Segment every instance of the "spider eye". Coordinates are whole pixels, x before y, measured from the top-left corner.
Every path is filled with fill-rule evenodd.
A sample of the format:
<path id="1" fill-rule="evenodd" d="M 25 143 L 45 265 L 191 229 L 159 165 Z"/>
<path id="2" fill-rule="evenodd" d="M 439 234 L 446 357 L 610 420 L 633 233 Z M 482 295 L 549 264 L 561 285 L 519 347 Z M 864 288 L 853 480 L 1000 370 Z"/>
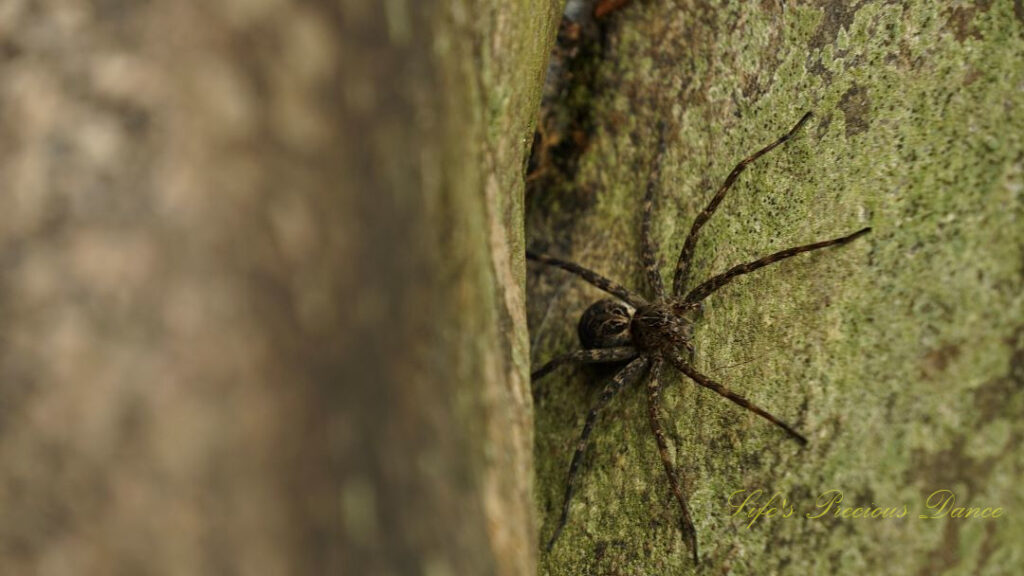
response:
<path id="1" fill-rule="evenodd" d="M 629 329 L 633 311 L 630 307 L 619 301 L 611 299 L 604 299 L 596 302 L 586 309 L 581 316 L 578 326 L 578 335 L 583 348 L 588 349 L 613 347 L 629 345 L 631 339 Z"/>

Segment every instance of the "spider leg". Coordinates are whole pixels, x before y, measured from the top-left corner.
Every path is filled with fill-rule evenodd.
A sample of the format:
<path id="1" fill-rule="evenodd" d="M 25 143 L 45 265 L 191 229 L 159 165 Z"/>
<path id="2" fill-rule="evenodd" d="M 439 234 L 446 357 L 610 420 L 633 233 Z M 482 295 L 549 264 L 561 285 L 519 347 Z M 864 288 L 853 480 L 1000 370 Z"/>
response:
<path id="1" fill-rule="evenodd" d="M 642 244 L 641 257 L 648 283 L 656 301 L 664 301 L 665 291 L 657 260 L 658 247 L 651 231 L 651 224 L 654 190 L 660 180 L 661 162 L 665 149 L 665 128 L 661 125 L 660 130 L 658 151 L 650 173 L 643 203 L 642 228 Z"/>
<path id="2" fill-rule="evenodd" d="M 811 244 L 795 247 L 780 251 L 751 262 L 735 266 L 723 273 L 710 278 L 692 290 L 685 296 L 684 301 L 688 303 L 698 302 L 728 283 L 736 277 L 749 273 L 766 266 L 801 253 L 838 245 L 846 244 L 871 231 L 870 226 L 847 236 Z"/>
<path id="3" fill-rule="evenodd" d="M 565 364 L 576 362 L 584 364 L 603 363 L 630 360 L 638 356 L 637 350 L 629 345 L 624 347 L 602 348 L 580 350 L 557 356 L 531 373 L 531 380 L 536 381 L 549 373 Z"/>
<path id="4" fill-rule="evenodd" d="M 552 536 L 547 546 L 547 551 L 551 550 L 567 522 L 570 504 L 574 489 L 574 482 L 583 455 L 589 442 L 589 438 L 598 414 L 625 385 L 629 385 L 636 381 L 648 364 L 648 358 L 641 356 L 634 360 L 615 375 L 605 387 L 587 415 L 584 426 L 571 461 L 560 519 Z"/>
<path id="5" fill-rule="evenodd" d="M 687 282 L 690 265 L 697 240 L 701 229 L 714 213 L 726 194 L 740 174 L 745 170 L 748 165 L 788 140 L 794 135 L 811 116 L 811 112 L 807 112 L 788 132 L 770 144 L 739 162 L 725 180 L 705 209 L 697 216 L 685 241 L 678 260 L 675 272 L 673 286 L 673 294 L 678 297 L 683 291 Z"/>
<path id="6" fill-rule="evenodd" d="M 548 255 L 527 250 L 526 255 L 528 259 L 557 267 L 577 275 L 596 287 L 625 301 L 636 308 L 647 304 L 644 299 L 631 293 L 627 289 L 615 282 L 606 278 L 595 272 L 572 262 L 553 257 Z"/>
<path id="7" fill-rule="evenodd" d="M 595 19 L 600 19 L 615 11 L 619 10 L 629 4 L 633 0 L 601 0 L 594 9 L 593 14 Z"/>
<path id="8" fill-rule="evenodd" d="M 807 445 L 807 439 L 786 423 L 742 396 L 733 392 L 721 384 L 700 373 L 691 365 L 676 355 L 671 355 L 670 359 L 675 366 L 687 376 L 703 387 L 707 388 L 728 399 L 734 403 L 760 416 L 778 426 L 788 433 L 793 439 L 802 445 Z"/>
<path id="9" fill-rule="evenodd" d="M 655 357 L 652 362 L 651 368 L 648 374 L 647 394 L 648 402 L 648 414 L 651 428 L 656 440 L 661 460 L 672 491 L 681 509 L 681 521 L 683 535 L 692 551 L 694 563 L 698 563 L 698 548 L 696 531 L 686 499 L 681 490 L 676 472 L 669 454 L 668 446 L 659 413 L 660 407 L 660 386 L 659 377 L 663 361 L 661 357 Z"/>

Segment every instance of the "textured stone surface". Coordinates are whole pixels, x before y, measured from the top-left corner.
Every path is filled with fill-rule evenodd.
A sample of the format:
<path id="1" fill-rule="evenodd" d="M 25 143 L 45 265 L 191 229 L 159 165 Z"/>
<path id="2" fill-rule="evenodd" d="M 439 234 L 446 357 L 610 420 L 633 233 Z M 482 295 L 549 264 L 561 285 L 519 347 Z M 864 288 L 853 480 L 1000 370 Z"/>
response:
<path id="1" fill-rule="evenodd" d="M 523 284 L 522 174 L 559 7 L 545 0 L 506 2 L 391 0 L 386 2 L 194 1 L 15 2 L 0 4 L 0 486 L 0 572 L 7 574 L 532 574 L 534 570 L 532 439 Z"/>
<path id="2" fill-rule="evenodd" d="M 696 332 L 697 365 L 795 425 L 811 440 L 803 450 L 770 425 L 678 376 L 666 377 L 665 405 L 677 464 L 684 477 L 700 537 L 703 572 L 746 574 L 1012 574 L 1024 563 L 1024 493 L 1020 488 L 1024 426 L 1024 98 L 1024 13 L 1019 2 L 866 2 L 638 2 L 612 17 L 602 48 L 576 70 L 593 70 L 593 81 L 579 81 L 553 114 L 567 124 L 588 109 L 570 169 L 546 174 L 527 196 L 528 243 L 586 264 L 632 287 L 640 287 L 639 208 L 659 120 L 672 125 L 653 222 L 666 281 L 694 216 L 739 159 L 783 133 L 808 109 L 817 115 L 797 138 L 745 172 L 704 232 L 696 254 L 695 279 L 785 247 L 874 227 L 874 233 L 842 249 L 807 255 L 747 276 L 709 298 Z M 644 411 L 644 396 L 636 389 L 621 393 L 599 423 L 583 467 L 570 521 L 553 553 L 542 557 L 542 575 L 693 573 Z M 589 403 L 596 399 L 596 373 L 565 369 L 536 386 L 539 537 L 550 536 L 561 504 L 566 470 Z M 531 267 L 527 282 L 533 365 L 575 346 L 575 321 L 600 293 L 565 273 Z M 906 519 L 807 519 L 820 492 L 841 489 L 845 505 L 908 508 Z M 1005 517 L 993 520 L 920 519 L 927 497 L 937 489 L 953 490 L 962 504 L 1004 507 Z M 728 499 L 735 490 L 758 489 L 787 496 L 796 515 L 757 520 L 734 516 Z"/>

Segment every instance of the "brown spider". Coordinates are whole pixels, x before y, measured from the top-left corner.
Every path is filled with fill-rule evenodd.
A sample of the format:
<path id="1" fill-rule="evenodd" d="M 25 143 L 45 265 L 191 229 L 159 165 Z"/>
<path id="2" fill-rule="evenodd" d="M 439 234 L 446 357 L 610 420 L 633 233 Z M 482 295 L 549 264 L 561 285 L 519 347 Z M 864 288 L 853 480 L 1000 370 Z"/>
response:
<path id="1" fill-rule="evenodd" d="M 650 231 L 653 191 L 660 178 L 660 161 L 665 145 L 663 136 L 645 193 L 642 222 L 642 261 L 647 282 L 654 297 L 650 300 L 631 292 L 619 284 L 575 263 L 527 250 L 528 259 L 555 266 L 575 274 L 622 301 L 602 300 L 589 307 L 580 319 L 579 332 L 584 349 L 556 357 L 533 372 L 531 378 L 536 380 L 567 363 L 601 363 L 628 362 L 605 386 L 589 412 L 570 464 L 561 517 L 546 548 L 550 551 L 567 522 L 576 474 L 598 414 L 624 386 L 633 384 L 646 375 L 649 421 L 671 489 L 681 509 L 681 527 L 696 563 L 698 558 L 697 537 L 690 511 L 671 460 L 660 418 L 660 372 L 666 360 L 692 380 L 780 427 L 793 439 L 804 446 L 807 439 L 780 419 L 696 370 L 692 364 L 692 323 L 702 300 L 737 277 L 798 254 L 849 242 L 869 232 L 871 228 L 864 228 L 848 236 L 787 249 L 732 268 L 708 279 L 685 293 L 692 257 L 700 230 L 713 214 L 734 182 L 750 163 L 790 139 L 812 115 L 809 111 L 785 135 L 737 164 L 704 210 L 697 216 L 681 251 L 675 271 L 672 294 L 666 294 L 656 261 L 657 248 Z"/>

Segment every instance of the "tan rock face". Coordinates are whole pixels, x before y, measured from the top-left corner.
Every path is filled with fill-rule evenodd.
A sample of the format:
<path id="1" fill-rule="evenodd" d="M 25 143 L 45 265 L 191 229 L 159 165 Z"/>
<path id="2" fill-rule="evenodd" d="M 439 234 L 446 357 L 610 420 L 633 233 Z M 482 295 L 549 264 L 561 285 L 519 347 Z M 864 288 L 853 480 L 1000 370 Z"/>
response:
<path id="1" fill-rule="evenodd" d="M 9 463 L 0 474 L 0 572 L 16 574 L 313 574 L 533 574 L 532 438 L 522 264 L 522 170 L 556 14 L 541 2 L 275 2 L 7 3 L 0 9 L 0 333 L 0 458 Z"/>

